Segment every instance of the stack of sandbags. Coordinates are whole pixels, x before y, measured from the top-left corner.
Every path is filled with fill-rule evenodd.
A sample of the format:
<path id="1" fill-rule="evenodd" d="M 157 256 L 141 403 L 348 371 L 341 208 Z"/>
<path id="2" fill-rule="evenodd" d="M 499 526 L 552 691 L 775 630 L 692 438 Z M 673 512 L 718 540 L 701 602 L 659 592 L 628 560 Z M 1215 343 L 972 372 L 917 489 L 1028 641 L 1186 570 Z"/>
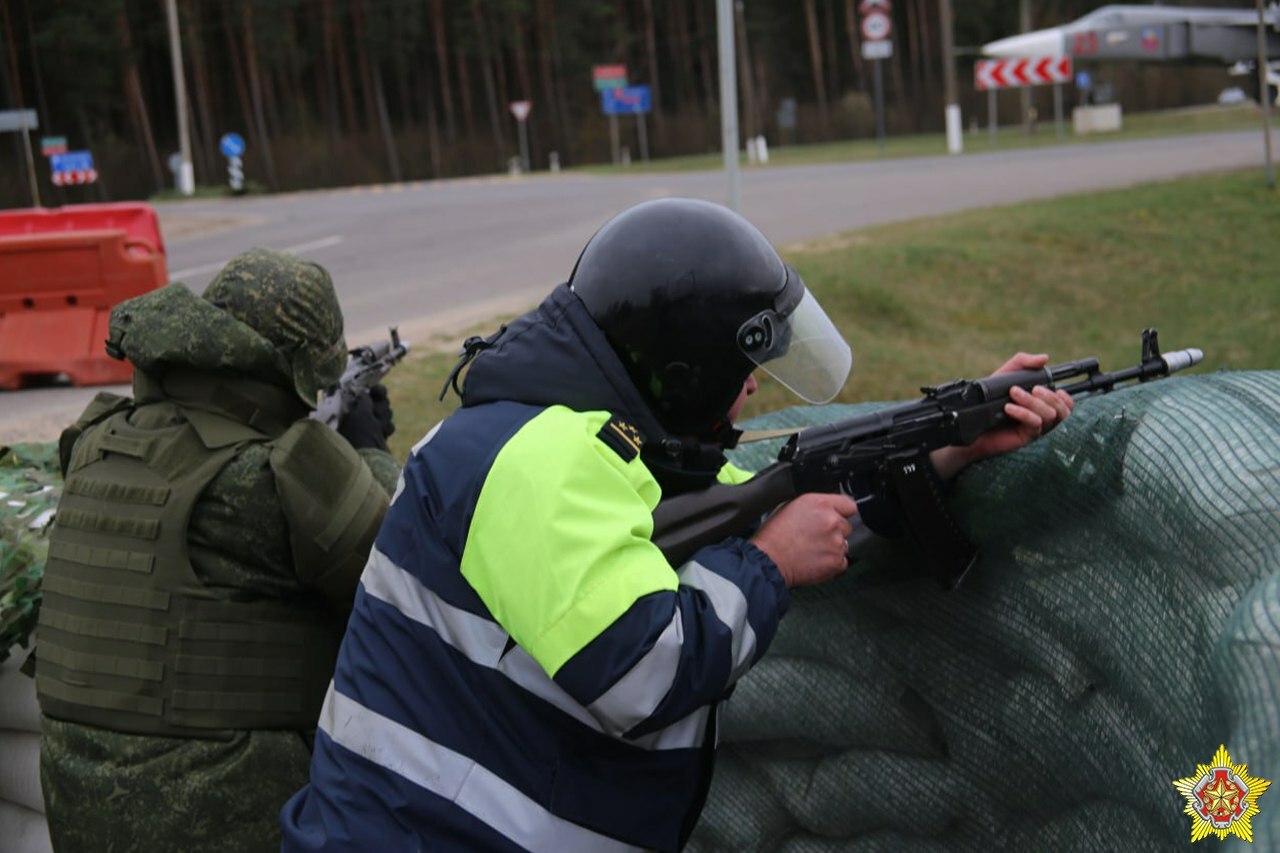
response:
<path id="1" fill-rule="evenodd" d="M 792 605 L 767 655 L 738 685 L 724 712 L 717 776 L 689 853 L 850 853 L 854 851 L 1114 850 L 1159 852 L 1189 845 L 1194 824 L 1175 780 L 1204 777 L 1220 746 L 1254 778 L 1280 778 L 1280 370 L 1167 379 L 1080 401 L 1073 417 L 1039 443 L 967 470 L 950 489 L 950 508 L 982 555 L 958 590 L 947 592 L 924 571 L 910 543 L 895 544 L 830 584 L 793 590 Z M 1258 797 L 1251 844 L 1229 835 L 1224 850 L 1280 850 L 1280 784 Z M 834 406 L 781 412 L 751 424 L 758 428 L 819 424 L 867 411 L 865 407 Z M 747 446 L 734 460 L 753 470 L 767 465 L 777 448 Z"/>
<path id="2" fill-rule="evenodd" d="M 28 654 L 27 650 L 14 646 L 0 666 L 0 849 L 14 853 L 41 853 L 52 850 L 47 829 L 39 779 L 39 756 L 40 718 L 33 679 L 18 671 Z"/>

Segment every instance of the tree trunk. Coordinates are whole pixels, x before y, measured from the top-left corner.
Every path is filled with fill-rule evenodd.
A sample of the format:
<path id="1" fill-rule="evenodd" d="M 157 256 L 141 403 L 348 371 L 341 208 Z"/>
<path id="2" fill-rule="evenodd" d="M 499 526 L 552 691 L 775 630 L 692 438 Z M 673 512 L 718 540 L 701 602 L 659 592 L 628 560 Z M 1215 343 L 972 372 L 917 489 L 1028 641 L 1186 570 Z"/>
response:
<path id="1" fill-rule="evenodd" d="M 252 6 L 248 2 L 241 6 L 245 48 L 246 68 L 258 140 L 262 153 L 263 162 L 269 187 L 274 191 L 279 189 L 270 140 L 264 114 L 261 80 L 258 65 L 258 59 L 252 21 Z"/>
<path id="2" fill-rule="evenodd" d="M 689 21 L 687 0 L 672 0 L 672 25 L 669 29 L 670 35 L 668 42 L 670 46 L 672 67 L 677 69 L 675 76 L 676 83 L 675 90 L 678 110 L 687 109 L 692 100 L 696 108 L 705 110 L 705 105 L 700 104 L 696 94 L 696 84 L 692 66 L 692 56 L 690 48 Z"/>
<path id="3" fill-rule="evenodd" d="M 432 25 L 435 36 L 440 90 L 440 98 L 445 116 L 447 138 L 452 143 L 457 139 L 457 128 L 452 98 L 452 88 L 450 82 L 450 76 L 447 34 L 444 13 L 443 0 L 432 0 Z"/>
<path id="4" fill-rule="evenodd" d="M 827 73 L 827 90 L 834 99 L 839 100 L 842 92 L 840 80 L 840 70 L 841 64 L 839 52 L 837 46 L 837 30 L 835 15 L 834 0 L 821 0 L 823 6 L 822 15 L 823 19 L 825 44 L 824 48 Z"/>
<path id="5" fill-rule="evenodd" d="M 379 122 L 373 74 L 369 57 L 366 33 L 366 0 L 352 0 L 351 10 L 357 67 L 360 78 L 365 122 L 364 126 L 370 133 Z"/>
<path id="6" fill-rule="evenodd" d="M 846 32 L 849 43 L 856 85 L 865 94 L 868 90 L 868 81 L 863 57 L 861 51 L 861 42 L 855 0 L 844 0 L 845 24 Z"/>
<path id="7" fill-rule="evenodd" d="M 553 12 L 550 7 L 550 0 L 537 0 L 537 53 L 539 65 L 539 74 L 542 80 L 545 108 L 553 134 L 553 150 L 558 152 L 563 148 L 565 129 L 557 106 L 556 85 L 553 71 L 554 41 L 551 34 Z"/>
<path id="8" fill-rule="evenodd" d="M 473 100 L 471 90 L 470 74 L 464 53 L 458 51 L 455 55 L 457 66 L 459 92 L 462 108 L 465 129 L 468 145 L 475 133 L 475 121 L 473 109 Z"/>
<path id="9" fill-rule="evenodd" d="M 479 50 L 479 59 L 493 137 L 499 164 L 505 165 L 507 154 L 507 144 L 501 121 L 487 36 L 483 21 L 479 0 L 471 0 L 471 9 Z"/>
<path id="10" fill-rule="evenodd" d="M 920 111 L 921 78 L 923 62 L 921 54 L 923 47 L 919 38 L 919 29 L 916 2 L 909 0 L 906 4 L 906 17 L 907 23 L 905 35 L 905 45 L 909 58 L 907 62 L 911 81 L 910 96 L 913 107 L 913 112 L 918 115 Z"/>
<path id="11" fill-rule="evenodd" d="M 438 179 L 444 177 L 444 168 L 440 135 L 438 112 L 435 101 L 435 88 L 430 85 L 425 85 L 420 88 L 423 94 L 427 126 L 429 158 L 431 162 L 431 178 Z M 422 77 L 427 78 L 431 77 L 429 63 L 424 55 L 422 60 L 424 67 Z"/>
<path id="12" fill-rule="evenodd" d="M 402 176 L 398 154 L 389 119 L 380 67 L 374 66 L 374 94 L 378 119 L 388 160 L 388 165 L 392 181 L 398 183 L 402 181 Z"/>
<path id="13" fill-rule="evenodd" d="M 352 77 L 343 30 L 333 18 L 333 26 L 330 32 L 332 46 L 336 60 L 337 75 L 343 104 L 346 127 L 349 133 L 356 133 L 362 129 L 358 121 Z M 334 0 L 322 0 L 328 6 Z"/>
<path id="14" fill-rule="evenodd" d="M 515 62 L 519 99 L 533 101 L 535 90 L 528 58 L 527 44 L 530 39 L 529 29 L 519 13 L 513 10 L 510 15 L 510 29 Z M 546 126 L 553 123 L 549 118 L 552 108 L 552 101 L 548 100 L 544 105 L 539 105 L 542 109 L 534 111 L 527 130 L 530 136 L 529 143 L 530 167 L 541 160 L 541 151 L 535 151 L 535 138 L 532 132 L 535 119 L 538 126 Z"/>
<path id="15" fill-rule="evenodd" d="M 706 10 L 709 4 L 695 0 L 694 6 L 699 46 L 699 53 L 703 88 L 704 102 L 709 105 L 715 104 L 715 111 L 718 116 L 720 110 L 718 90 L 712 75 L 712 69 L 718 67 L 713 61 L 708 45 L 715 42 L 714 28 L 708 28 Z M 712 110 L 708 109 L 708 115 Z"/>
<path id="16" fill-rule="evenodd" d="M 137 65 L 133 52 L 133 40 L 125 12 L 121 10 L 117 15 L 116 21 L 125 65 L 125 84 L 126 96 L 131 107 L 136 129 L 147 156 L 156 189 L 163 190 L 166 186 L 163 170 L 157 150 L 149 118 Z"/>
<path id="17" fill-rule="evenodd" d="M 657 53 L 655 20 L 652 0 L 643 0 L 644 32 L 647 61 L 649 72 L 649 84 L 651 92 L 651 104 L 656 134 L 661 139 L 665 139 L 665 128 L 662 116 L 662 104 Z"/>
<path id="18" fill-rule="evenodd" d="M 812 73 L 819 113 L 820 130 L 824 140 L 830 138 L 830 127 L 827 95 L 824 82 L 822 50 L 815 7 L 815 0 L 804 0 Z"/>
<path id="19" fill-rule="evenodd" d="M 934 41 L 930 14 L 936 10 L 936 6 L 925 0 L 918 0 L 918 19 L 920 26 L 921 47 L 923 58 L 923 84 L 927 93 L 935 93 L 939 91 L 941 85 L 937 78 L 936 71 L 934 67 Z"/>
<path id="20" fill-rule="evenodd" d="M 323 66 L 323 76 L 317 75 L 315 79 L 318 99 L 322 106 L 322 114 L 328 130 L 331 151 L 336 144 L 341 132 L 341 124 L 335 52 L 334 47 L 335 39 L 331 0 L 321 0 L 321 34 L 322 48 L 320 59 Z"/>

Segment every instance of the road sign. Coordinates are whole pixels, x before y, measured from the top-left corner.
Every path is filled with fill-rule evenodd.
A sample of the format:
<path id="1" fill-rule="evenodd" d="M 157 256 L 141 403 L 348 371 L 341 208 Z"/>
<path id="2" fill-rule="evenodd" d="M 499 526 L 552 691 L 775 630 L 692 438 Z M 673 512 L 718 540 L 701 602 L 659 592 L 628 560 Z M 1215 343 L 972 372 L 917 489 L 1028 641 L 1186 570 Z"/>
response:
<path id="1" fill-rule="evenodd" d="M 607 89 L 602 91 L 602 107 L 605 115 L 633 114 L 637 113 L 644 114 L 649 113 L 651 109 L 650 87 L 645 85 L 622 88 Z"/>
<path id="2" fill-rule="evenodd" d="M 516 101 L 508 103 L 510 110 L 518 122 L 525 122 L 531 110 L 531 101 Z"/>
<path id="3" fill-rule="evenodd" d="M 77 184 L 83 184 L 96 182 L 98 175 L 94 166 L 91 151 L 84 150 L 53 154 L 50 158 L 50 164 L 52 172 L 52 182 L 58 186 Z"/>
<path id="4" fill-rule="evenodd" d="M 982 90 L 1052 84 L 1068 82 L 1072 79 L 1072 61 L 1070 57 L 1042 57 L 1034 58 L 999 60 L 979 60 L 975 66 L 975 85 L 978 90 Z"/>
<path id="5" fill-rule="evenodd" d="M 220 151 L 225 157 L 232 158 L 239 158 L 245 153 L 246 147 L 244 139 L 238 134 L 233 132 L 228 132 L 221 137 L 219 143 Z"/>
<path id="6" fill-rule="evenodd" d="M 37 113 L 32 108 L 23 110 L 0 110 L 0 132 L 38 129 Z"/>
<path id="7" fill-rule="evenodd" d="M 875 60 L 890 59 L 893 55 L 893 42 L 889 40 L 870 41 L 864 40 L 861 45 L 863 59 Z"/>
<path id="8" fill-rule="evenodd" d="M 618 88 L 625 88 L 628 83 L 626 66 L 621 64 L 594 65 L 592 71 L 594 88 L 599 91 Z"/>
<path id="9" fill-rule="evenodd" d="M 863 36 L 867 41 L 878 41 L 887 39 L 890 35 L 892 30 L 892 21 L 887 13 L 877 10 L 873 10 L 863 16 L 861 28 Z"/>
<path id="10" fill-rule="evenodd" d="M 67 152 L 68 146 L 65 137 L 43 137 L 41 140 L 41 151 L 42 155 L 48 157 L 53 155 Z"/>

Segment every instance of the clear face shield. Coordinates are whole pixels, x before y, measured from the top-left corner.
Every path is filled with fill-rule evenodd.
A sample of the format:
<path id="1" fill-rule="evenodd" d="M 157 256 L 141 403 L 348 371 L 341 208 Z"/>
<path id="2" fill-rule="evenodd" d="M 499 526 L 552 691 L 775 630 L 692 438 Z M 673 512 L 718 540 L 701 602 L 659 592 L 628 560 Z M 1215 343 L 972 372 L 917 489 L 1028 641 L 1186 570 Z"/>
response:
<path id="1" fill-rule="evenodd" d="M 852 364 L 851 350 L 814 297 L 808 292 L 798 274 L 787 266 L 788 280 L 773 309 L 762 311 L 742 324 L 736 336 L 739 348 L 747 358 L 807 402 L 815 404 L 827 403 L 837 395 L 845 383 Z"/>

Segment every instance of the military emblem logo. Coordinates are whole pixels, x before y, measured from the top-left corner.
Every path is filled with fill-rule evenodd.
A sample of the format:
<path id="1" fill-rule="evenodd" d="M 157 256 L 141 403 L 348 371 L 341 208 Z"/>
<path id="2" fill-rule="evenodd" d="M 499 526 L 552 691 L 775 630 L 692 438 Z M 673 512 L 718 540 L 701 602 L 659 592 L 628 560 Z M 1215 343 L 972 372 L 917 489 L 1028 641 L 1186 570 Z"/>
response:
<path id="1" fill-rule="evenodd" d="M 1251 843 L 1254 837 L 1250 819 L 1260 811 L 1257 801 L 1270 785 L 1270 781 L 1248 775 L 1246 764 L 1233 764 L 1226 747 L 1222 744 L 1209 765 L 1198 765 L 1194 775 L 1172 782 L 1183 795 L 1187 803 L 1183 811 L 1192 818 L 1191 841 L 1196 842 L 1212 834 L 1224 841 L 1229 834 Z"/>

